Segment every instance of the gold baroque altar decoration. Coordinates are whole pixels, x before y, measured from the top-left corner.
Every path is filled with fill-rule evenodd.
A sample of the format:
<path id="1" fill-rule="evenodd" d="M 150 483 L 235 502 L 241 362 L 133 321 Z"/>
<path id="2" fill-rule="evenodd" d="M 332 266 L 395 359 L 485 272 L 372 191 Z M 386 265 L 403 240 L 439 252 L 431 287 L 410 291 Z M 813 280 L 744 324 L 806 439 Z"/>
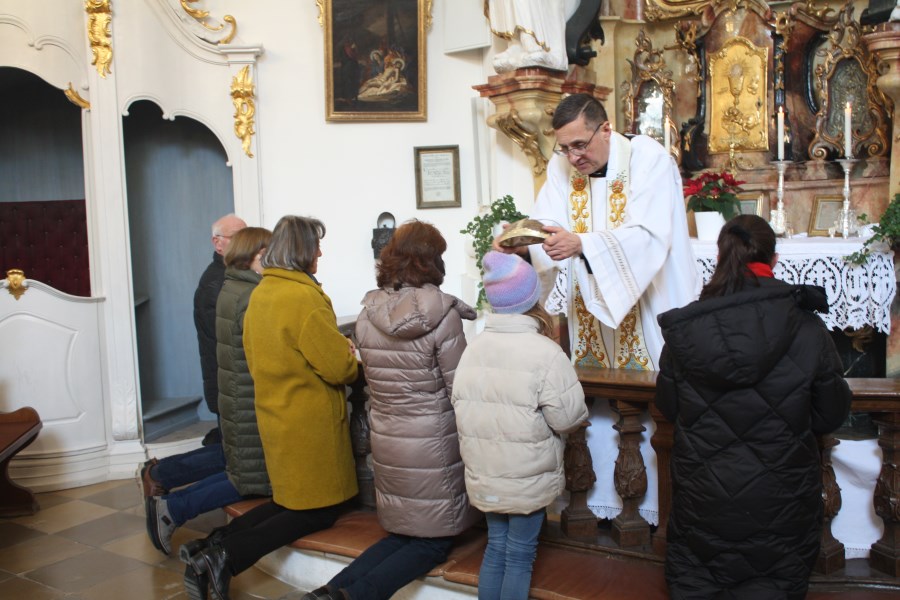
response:
<path id="1" fill-rule="evenodd" d="M 710 126 L 709 153 L 723 153 L 737 150 L 752 151 L 768 151 L 768 117 L 767 82 L 768 48 L 758 47 L 744 37 L 736 37 L 731 39 L 717 52 L 710 57 L 709 69 L 711 102 L 710 107 Z"/>
<path id="2" fill-rule="evenodd" d="M 890 110 L 892 104 L 876 84 L 880 74 L 876 59 L 862 43 L 862 32 L 860 24 L 853 20 L 854 5 L 848 2 L 840 11 L 836 22 L 828 33 L 826 42 L 817 50 L 814 61 L 815 93 L 819 101 L 819 108 L 816 117 L 815 135 L 809 145 L 809 156 L 817 160 L 824 160 L 831 155 L 841 156 L 844 152 L 844 108 L 850 103 L 852 127 L 850 144 L 853 156 L 874 157 L 887 155 L 889 149 L 888 136 L 889 125 L 892 121 Z"/>
<path id="3" fill-rule="evenodd" d="M 85 0 L 84 5 L 85 10 L 88 15 L 87 32 L 93 58 L 91 64 L 96 66 L 99 75 L 104 78 L 111 73 L 110 65 L 112 60 L 111 29 L 111 13 L 110 0 Z"/>
<path id="4" fill-rule="evenodd" d="M 253 158 L 254 154 L 250 151 L 251 139 L 255 132 L 254 127 L 255 105 L 255 95 L 253 83 L 248 64 L 242 68 L 232 80 L 231 97 L 235 109 L 234 118 L 234 131 L 236 136 L 242 140 L 242 149 L 248 157 Z"/>
<path id="5" fill-rule="evenodd" d="M 237 26 L 236 19 L 231 15 L 226 14 L 223 18 L 224 23 L 213 25 L 207 22 L 210 16 L 209 11 L 193 7 L 192 5 L 200 0 L 180 0 L 183 11 L 192 18 L 204 28 L 213 33 L 224 32 L 226 22 L 232 29 L 225 34 L 223 38 L 216 41 L 217 44 L 228 44 L 235 36 L 237 32 Z"/>

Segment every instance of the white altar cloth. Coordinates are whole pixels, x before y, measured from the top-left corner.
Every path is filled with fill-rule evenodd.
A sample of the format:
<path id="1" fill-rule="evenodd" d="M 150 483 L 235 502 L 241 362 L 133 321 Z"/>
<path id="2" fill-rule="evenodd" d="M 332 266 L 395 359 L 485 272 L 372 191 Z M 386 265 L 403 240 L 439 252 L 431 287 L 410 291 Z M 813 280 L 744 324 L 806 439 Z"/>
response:
<path id="1" fill-rule="evenodd" d="M 779 261 L 774 270 L 775 277 L 787 282 L 817 285 L 825 288 L 831 310 L 820 316 L 830 329 L 860 328 L 868 324 L 884 333 L 890 333 L 890 307 L 896 292 L 896 278 L 893 266 L 893 252 L 873 252 L 865 265 L 849 265 L 843 258 L 861 248 L 863 239 L 819 238 L 796 237 L 778 240 Z M 832 459 L 838 483 L 842 490 L 843 505 L 832 527 L 833 536 L 844 544 L 847 558 L 867 557 L 872 544 L 881 537 L 883 529 L 882 520 L 875 515 L 872 501 L 876 479 L 881 467 L 881 452 L 876 440 L 843 440 L 832 450 Z M 587 505 L 598 518 L 611 519 L 621 512 L 622 502 L 615 489 L 613 475 L 618 449 L 618 435 L 612 428 L 618 417 L 609 407 L 607 399 L 596 398 L 591 411 L 592 426 L 586 432 L 597 480 L 588 497 Z M 656 426 L 646 411 L 640 420 L 646 430 L 642 435 L 640 449 L 647 472 L 648 490 L 638 509 L 641 516 L 653 525 L 658 524 L 658 495 L 656 454 L 649 443 Z M 706 283 L 715 269 L 717 253 L 716 243 L 691 239 L 698 271 Z"/>
<path id="2" fill-rule="evenodd" d="M 827 327 L 832 330 L 857 329 L 869 324 L 882 333 L 890 333 L 890 309 L 896 290 L 892 251 L 873 252 L 865 264 L 858 266 L 848 264 L 843 258 L 860 249 L 864 239 L 858 238 L 849 239 L 816 237 L 779 239 L 776 248 L 780 259 L 774 270 L 775 277 L 787 282 L 817 285 L 826 289 L 830 312 L 821 316 Z M 717 253 L 716 242 L 691 240 L 698 268 L 704 283 L 708 282 L 715 268 Z"/>

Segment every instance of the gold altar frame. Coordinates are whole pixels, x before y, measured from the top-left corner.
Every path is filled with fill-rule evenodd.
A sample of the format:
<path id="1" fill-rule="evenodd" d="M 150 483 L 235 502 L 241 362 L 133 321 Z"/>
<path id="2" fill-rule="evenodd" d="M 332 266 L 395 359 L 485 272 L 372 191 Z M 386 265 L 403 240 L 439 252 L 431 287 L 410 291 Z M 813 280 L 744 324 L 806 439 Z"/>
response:
<path id="1" fill-rule="evenodd" d="M 710 123 L 709 153 L 726 153 L 732 150 L 747 151 L 768 151 L 768 103 L 767 90 L 768 48 L 755 46 L 749 39 L 736 37 L 727 41 L 720 50 L 710 55 L 709 70 Z"/>
<path id="2" fill-rule="evenodd" d="M 671 152 L 680 165 L 680 136 L 672 118 L 675 87 L 671 70 L 667 69 L 662 49 L 654 49 L 651 41 L 647 36 L 645 30 L 641 28 L 635 40 L 636 48 L 633 60 L 626 59 L 631 66 L 631 80 L 623 82 L 620 87 L 622 94 L 622 107 L 624 119 L 624 131 L 628 133 L 649 135 L 663 145 L 666 129 L 670 129 Z M 645 131 L 640 126 L 647 115 L 640 110 L 645 93 L 652 85 L 658 88 L 662 96 L 662 113 L 659 117 L 658 133 Z"/>
<path id="3" fill-rule="evenodd" d="M 426 121 L 426 31 L 432 0 L 372 0 L 365 4 L 348 0 L 327 0 L 324 6 L 326 114 L 326 121 Z M 394 21 L 405 25 L 395 29 L 387 26 L 388 5 Z M 335 21 L 335 14 L 344 16 L 341 21 Z"/>
<path id="4" fill-rule="evenodd" d="M 854 5 L 849 3 L 840 10 L 837 21 L 816 53 L 823 60 L 813 63 L 815 79 L 815 89 L 811 91 L 818 99 L 818 111 L 815 116 L 815 134 L 808 146 L 809 157 L 819 161 L 844 155 L 843 115 L 844 103 L 849 98 L 841 96 L 841 88 L 835 85 L 835 79 L 840 67 L 847 61 L 857 61 L 860 72 L 866 77 L 865 98 L 852 98 L 852 119 L 855 125 L 851 134 L 851 149 L 854 156 L 862 158 L 886 156 L 889 152 L 890 119 L 889 108 L 893 104 L 877 86 L 879 74 L 876 58 L 862 41 L 862 26 L 853 19 Z M 859 125 L 865 118 L 869 125 L 868 130 L 862 130 Z"/>
<path id="5" fill-rule="evenodd" d="M 645 18 L 649 21 L 655 21 L 674 18 L 689 15 L 699 15 L 710 4 L 709 0 L 639 0 L 645 3 Z"/>

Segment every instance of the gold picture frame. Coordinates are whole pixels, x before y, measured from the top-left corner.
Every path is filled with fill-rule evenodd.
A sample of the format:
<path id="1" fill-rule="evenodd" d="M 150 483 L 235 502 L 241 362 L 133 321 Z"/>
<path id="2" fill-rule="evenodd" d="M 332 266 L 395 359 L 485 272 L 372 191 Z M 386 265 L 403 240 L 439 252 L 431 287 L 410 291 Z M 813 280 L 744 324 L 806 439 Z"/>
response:
<path id="1" fill-rule="evenodd" d="M 767 197 L 766 192 L 744 192 L 736 195 L 740 204 L 740 214 L 745 215 L 750 214 L 765 218 L 765 208 L 764 204 Z"/>
<path id="2" fill-rule="evenodd" d="M 459 168 L 459 145 L 453 146 L 414 147 L 417 209 L 421 209 L 461 207 L 460 175 Z"/>
<path id="3" fill-rule="evenodd" d="M 835 195 L 815 196 L 807 233 L 810 237 L 819 236 L 830 236 L 829 228 L 835 227 L 835 222 L 839 216 L 843 205 L 843 197 Z"/>
<path id="4" fill-rule="evenodd" d="M 372 0 L 366 3 L 355 0 L 326 0 L 324 13 L 326 96 L 326 121 L 426 121 L 426 35 L 427 21 L 430 17 L 431 0 Z"/>

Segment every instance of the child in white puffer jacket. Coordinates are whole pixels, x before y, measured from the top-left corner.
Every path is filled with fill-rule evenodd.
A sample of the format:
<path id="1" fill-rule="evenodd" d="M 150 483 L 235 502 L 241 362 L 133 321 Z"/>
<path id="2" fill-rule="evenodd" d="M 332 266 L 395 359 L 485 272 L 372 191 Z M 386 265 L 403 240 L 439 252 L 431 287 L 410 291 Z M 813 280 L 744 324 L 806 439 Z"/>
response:
<path id="1" fill-rule="evenodd" d="M 488 525 L 488 541 L 479 576 L 479 599 L 527 599 L 540 529 L 546 509 L 564 490 L 563 443 L 562 434 L 580 427 L 588 417 L 583 391 L 571 363 L 559 345 L 551 339 L 551 320 L 539 303 L 540 287 L 535 269 L 517 255 L 491 251 L 483 257 L 485 292 L 494 312 L 486 316 L 485 330 L 467 347 L 457 367 L 452 399 L 456 416 L 467 491 L 471 504 L 485 512 Z"/>

